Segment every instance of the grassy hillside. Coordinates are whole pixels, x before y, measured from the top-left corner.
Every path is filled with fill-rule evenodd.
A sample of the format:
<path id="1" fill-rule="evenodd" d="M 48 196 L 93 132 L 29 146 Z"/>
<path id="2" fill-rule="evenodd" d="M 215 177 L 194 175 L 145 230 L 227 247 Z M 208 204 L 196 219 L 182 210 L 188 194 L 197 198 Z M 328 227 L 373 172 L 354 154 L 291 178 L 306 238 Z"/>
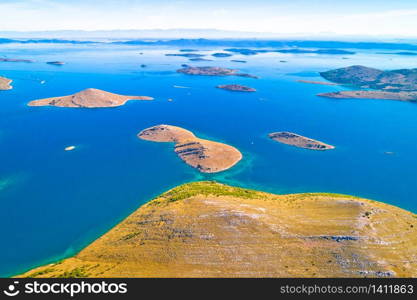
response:
<path id="1" fill-rule="evenodd" d="M 37 268 L 26 273 L 21 277 L 390 277 L 417 276 L 417 219 L 416 215 L 393 206 L 373 201 L 343 195 L 329 194 L 307 194 L 277 195 L 233 187 L 213 182 L 196 182 L 179 186 L 163 194 L 140 208 L 118 225 L 75 256 L 57 263 Z"/>

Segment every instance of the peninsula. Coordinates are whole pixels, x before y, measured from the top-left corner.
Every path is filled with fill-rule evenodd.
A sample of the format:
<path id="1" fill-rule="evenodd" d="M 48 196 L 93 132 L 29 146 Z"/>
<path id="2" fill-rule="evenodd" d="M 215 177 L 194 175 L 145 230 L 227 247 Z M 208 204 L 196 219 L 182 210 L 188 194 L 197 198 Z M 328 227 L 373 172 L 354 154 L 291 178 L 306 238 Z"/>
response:
<path id="1" fill-rule="evenodd" d="M 223 89 L 231 91 L 248 92 L 256 92 L 256 89 L 249 87 L 241 85 L 235 84 L 232 84 L 228 85 L 220 85 L 216 87 L 222 89 Z"/>
<path id="2" fill-rule="evenodd" d="M 114 107 L 124 105 L 127 101 L 132 100 L 153 100 L 153 97 L 141 96 L 128 96 L 116 94 L 93 88 L 89 88 L 77 93 L 72 95 L 49 98 L 37 100 L 32 101 L 27 104 L 30 106 L 55 106 L 62 107 L 85 108 L 93 108 Z"/>
<path id="3" fill-rule="evenodd" d="M 186 163 L 191 166 L 204 173 L 214 173 L 226 170 L 232 167 L 241 160 L 242 154 L 235 148 L 229 145 L 196 137 L 192 132 L 179 127 L 168 125 L 158 125 L 141 131 L 138 135 L 140 139 L 157 142 L 170 142 L 175 143 L 174 150 L 177 155 Z"/>
<path id="4" fill-rule="evenodd" d="M 11 85 L 12 81 L 13 80 L 3 77 L 0 76 L 0 90 L 9 90 L 13 88 Z"/>
<path id="5" fill-rule="evenodd" d="M 268 135 L 272 140 L 289 145 L 301 148 L 313 150 L 327 150 L 334 149 L 335 147 L 316 140 L 293 133 L 289 132 L 275 132 Z"/>
<path id="6" fill-rule="evenodd" d="M 191 182 L 168 191 L 139 208 L 119 224 L 74 256 L 61 261 L 30 270 L 18 277 L 90 277 L 94 278 L 127 277 L 417 277 L 417 215 L 384 203 L 345 195 L 322 193 L 279 195 L 235 187 L 213 182 Z"/>
<path id="7" fill-rule="evenodd" d="M 252 75 L 244 73 L 238 73 L 238 70 L 218 67 L 210 67 L 206 66 L 204 67 L 194 67 L 191 66 L 177 70 L 178 73 L 181 73 L 189 75 L 194 75 L 215 76 L 237 76 L 253 78 L 257 78 L 257 76 Z"/>

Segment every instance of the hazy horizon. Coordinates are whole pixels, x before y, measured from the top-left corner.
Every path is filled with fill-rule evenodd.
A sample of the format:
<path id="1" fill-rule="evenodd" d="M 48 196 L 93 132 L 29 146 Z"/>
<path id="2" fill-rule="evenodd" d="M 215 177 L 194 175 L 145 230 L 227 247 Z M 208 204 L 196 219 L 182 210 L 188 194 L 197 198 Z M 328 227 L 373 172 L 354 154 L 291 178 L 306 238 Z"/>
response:
<path id="1" fill-rule="evenodd" d="M 133 0 L 83 0 L 66 1 L 62 0 L 2 0 L 0 4 L 0 32 L 6 34 L 64 31 L 73 30 L 83 32 L 108 31 L 183 31 L 201 31 L 210 37 L 229 37 L 234 33 L 238 37 L 326 37 L 366 37 L 375 39 L 388 38 L 417 38 L 417 3 L 412 0 L 401 0 L 390 2 L 378 0 L 361 1 L 353 0 L 342 3 L 329 0 L 296 0 L 292 1 L 272 0 L 260 0 L 255 3 L 247 0 L 212 1 L 209 3 L 200 1 L 180 0 L 176 1 L 160 0 L 151 1 Z M 192 32 L 188 35 L 192 37 Z"/>

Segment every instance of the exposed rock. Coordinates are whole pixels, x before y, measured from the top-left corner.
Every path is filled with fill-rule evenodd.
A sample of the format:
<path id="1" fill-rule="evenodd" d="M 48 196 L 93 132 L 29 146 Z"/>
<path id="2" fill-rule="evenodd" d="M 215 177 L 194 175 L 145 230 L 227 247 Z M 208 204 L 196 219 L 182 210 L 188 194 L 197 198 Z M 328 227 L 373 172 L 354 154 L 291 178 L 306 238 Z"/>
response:
<path id="1" fill-rule="evenodd" d="M 179 127 L 168 125 L 159 125 L 141 131 L 138 135 L 140 139 L 157 142 L 171 142 L 175 143 L 174 150 L 177 155 L 186 163 L 204 173 L 214 173 L 223 171 L 229 169 L 242 159 L 242 154 L 234 147 L 221 143 L 198 138 L 191 132 Z"/>
<path id="2" fill-rule="evenodd" d="M 29 106 L 53 106 L 64 107 L 87 108 L 112 107 L 124 105 L 127 101 L 132 100 L 153 100 L 153 98 L 145 96 L 128 96 L 111 93 L 102 90 L 90 88 L 72 95 L 57 97 L 35 100 L 28 103 Z"/>
<path id="3" fill-rule="evenodd" d="M 13 80 L 3 77 L 0 76 L 0 90 L 9 90 L 13 88 L 11 85 L 12 81 Z"/>
<path id="4" fill-rule="evenodd" d="M 29 271 L 20 277 L 239 277 L 417 277 L 417 216 L 399 208 L 378 202 L 345 195 L 317 193 L 285 195 L 277 195 L 223 185 L 213 182 L 194 182 L 174 188 L 141 207 L 112 229 L 73 257 Z"/>

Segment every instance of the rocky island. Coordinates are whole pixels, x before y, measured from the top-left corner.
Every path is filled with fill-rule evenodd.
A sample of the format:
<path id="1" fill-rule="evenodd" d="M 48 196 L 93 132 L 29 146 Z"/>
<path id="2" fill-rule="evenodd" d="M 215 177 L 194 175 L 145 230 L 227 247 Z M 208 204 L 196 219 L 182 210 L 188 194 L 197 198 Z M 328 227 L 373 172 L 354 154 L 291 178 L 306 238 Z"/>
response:
<path id="1" fill-rule="evenodd" d="M 289 145 L 301 148 L 313 150 L 325 150 L 334 149 L 335 147 L 316 140 L 305 137 L 294 133 L 288 132 L 275 132 L 268 135 L 272 140 Z"/>
<path id="2" fill-rule="evenodd" d="M 219 52 L 221 53 L 216 53 L 212 54 L 213 57 L 217 57 L 219 58 L 226 57 L 230 57 L 233 55 L 229 53 L 225 53 Z"/>
<path id="3" fill-rule="evenodd" d="M 0 90 L 9 90 L 13 88 L 11 85 L 12 81 L 13 80 L 3 77 L 0 76 Z"/>
<path id="4" fill-rule="evenodd" d="M 248 92 L 256 92 L 256 89 L 249 87 L 241 85 L 235 84 L 232 84 L 228 85 L 220 85 L 216 87 L 222 89 L 223 89 L 231 91 Z"/>
<path id="5" fill-rule="evenodd" d="M 65 62 L 59 61 L 49 61 L 51 62 L 47 62 L 47 64 L 61 66 L 65 64 Z"/>
<path id="6" fill-rule="evenodd" d="M 218 67 L 195 67 L 189 66 L 191 67 L 183 68 L 176 71 L 179 73 L 181 73 L 189 75 L 193 75 L 214 76 L 238 76 L 252 78 L 259 78 L 256 76 L 244 73 L 238 73 L 238 70 Z"/>
<path id="7" fill-rule="evenodd" d="M 179 53 L 177 54 L 165 54 L 165 56 L 177 56 L 191 58 L 199 58 L 204 56 L 206 55 L 194 53 Z"/>
<path id="8" fill-rule="evenodd" d="M 409 101 L 416 101 L 417 85 L 417 69 L 404 69 L 388 71 L 385 71 L 358 65 L 347 67 L 319 73 L 322 77 L 330 81 L 340 84 L 352 85 L 364 89 L 374 89 L 372 90 L 345 91 L 332 93 L 318 94 L 321 96 L 335 98 L 351 98 L 374 99 L 383 99 Z"/>
<path id="9" fill-rule="evenodd" d="M 94 278 L 123 277 L 323 277 L 417 277 L 417 215 L 384 203 L 339 194 L 319 193 L 280 195 L 234 187 L 214 182 L 192 182 L 167 191 L 138 209 L 116 226 L 73 257 L 28 271 L 18 277 L 90 277 Z"/>
<path id="10" fill-rule="evenodd" d="M 4 58 L 0 58 L 0 62 L 21 62 L 30 63 L 34 62 L 32 60 L 24 59 L 20 59 Z"/>
<path id="11" fill-rule="evenodd" d="M 198 57 L 200 58 L 190 58 L 189 61 L 200 62 L 212 61 L 213 60 L 209 59 Z"/>
<path id="12" fill-rule="evenodd" d="M 56 97 L 37 100 L 32 101 L 27 104 L 30 106 L 55 106 L 62 107 L 85 108 L 93 108 L 114 107 L 124 105 L 127 101 L 132 100 L 153 100 L 153 97 L 141 96 L 128 96 L 116 94 L 93 88 L 89 88 L 75 94 L 66 96 Z"/>
<path id="13" fill-rule="evenodd" d="M 221 143 L 199 138 L 189 131 L 179 127 L 168 125 L 159 125 L 141 131 L 138 135 L 139 138 L 144 140 L 158 142 L 170 142 L 175 143 L 174 150 L 177 155 L 186 163 L 191 166 L 204 173 L 214 173 L 226 170 L 232 167 L 241 160 L 242 154 L 234 147 Z"/>

